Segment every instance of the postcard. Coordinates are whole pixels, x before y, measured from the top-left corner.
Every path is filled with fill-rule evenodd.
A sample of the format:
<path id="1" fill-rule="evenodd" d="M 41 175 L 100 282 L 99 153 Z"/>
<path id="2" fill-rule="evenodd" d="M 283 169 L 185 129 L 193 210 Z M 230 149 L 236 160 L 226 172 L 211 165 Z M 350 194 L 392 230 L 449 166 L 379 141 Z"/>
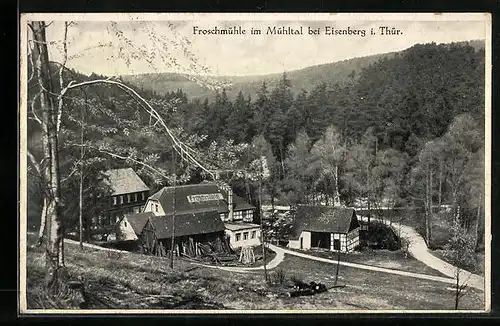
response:
<path id="1" fill-rule="evenodd" d="M 19 314 L 109 314 L 402 313 L 477 313 L 490 311 L 491 291 L 491 163 L 491 14 L 485 13 L 81 13 L 27 13 L 20 16 L 20 99 Z"/>

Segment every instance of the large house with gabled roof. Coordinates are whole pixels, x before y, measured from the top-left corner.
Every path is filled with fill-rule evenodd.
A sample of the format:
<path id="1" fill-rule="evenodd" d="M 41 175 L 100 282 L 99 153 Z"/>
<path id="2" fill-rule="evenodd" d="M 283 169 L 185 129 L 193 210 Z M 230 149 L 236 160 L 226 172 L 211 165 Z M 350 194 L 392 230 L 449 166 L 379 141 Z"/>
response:
<path id="1" fill-rule="evenodd" d="M 103 173 L 105 177 L 103 181 L 108 185 L 111 190 L 111 197 L 104 199 L 108 202 L 107 209 L 97 216 L 93 217 L 92 226 L 93 234 L 106 236 L 113 233 L 113 228 L 126 214 L 137 213 L 143 211 L 146 201 L 149 196 L 149 188 L 132 168 L 109 169 Z"/>

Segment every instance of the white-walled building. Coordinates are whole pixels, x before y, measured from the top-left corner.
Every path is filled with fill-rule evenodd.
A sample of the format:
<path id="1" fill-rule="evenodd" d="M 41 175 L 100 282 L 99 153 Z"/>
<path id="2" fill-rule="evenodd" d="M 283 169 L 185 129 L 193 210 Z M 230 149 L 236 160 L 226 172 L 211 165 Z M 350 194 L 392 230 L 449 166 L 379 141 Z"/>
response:
<path id="1" fill-rule="evenodd" d="M 260 225 L 249 223 L 244 223 L 232 222 L 234 223 L 226 222 L 225 225 L 225 230 L 226 234 L 229 238 L 230 245 L 234 249 L 249 246 L 257 246 L 261 244 L 261 234 Z"/>
<path id="2" fill-rule="evenodd" d="M 350 252 L 359 246 L 359 230 L 360 226 L 354 209 L 350 208 L 329 206 L 318 206 L 298 205 L 293 227 L 293 236 L 289 239 L 288 247 L 296 249 L 300 249 L 323 248 L 332 251 Z"/>

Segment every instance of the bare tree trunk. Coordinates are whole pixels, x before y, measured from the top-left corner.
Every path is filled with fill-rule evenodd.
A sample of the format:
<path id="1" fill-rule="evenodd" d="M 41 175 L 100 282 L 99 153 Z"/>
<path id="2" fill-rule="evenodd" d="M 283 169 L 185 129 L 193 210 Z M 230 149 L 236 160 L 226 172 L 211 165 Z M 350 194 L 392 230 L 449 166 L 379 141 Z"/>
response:
<path id="1" fill-rule="evenodd" d="M 41 213 L 41 219 L 39 231 L 38 238 L 36 245 L 37 247 L 41 246 L 45 237 L 44 238 L 46 227 L 46 223 L 47 215 L 48 203 L 47 198 L 48 197 L 44 196 L 42 212 Z"/>
<path id="2" fill-rule="evenodd" d="M 474 249 L 476 250 L 478 246 L 479 242 L 479 223 L 481 214 L 481 210 L 482 194 L 480 194 L 479 203 L 478 202 L 477 213 L 475 223 L 475 229 L 474 234 L 475 238 L 474 243 Z"/>
<path id="3" fill-rule="evenodd" d="M 432 170 L 433 169 L 429 168 L 429 218 L 428 225 L 429 231 L 428 229 L 429 243 L 430 246 L 430 243 L 432 235 L 432 227 L 431 222 L 433 219 L 433 185 Z"/>
<path id="4" fill-rule="evenodd" d="M 262 176 L 259 180 L 259 201 L 260 221 L 261 232 L 262 244 L 263 264 L 264 274 L 266 284 L 268 283 L 267 266 L 266 258 L 265 233 L 263 228 L 263 224 L 262 203 Z"/>
<path id="5" fill-rule="evenodd" d="M 455 297 L 455 310 L 458 310 L 460 295 L 460 286 L 459 282 L 460 276 L 459 278 L 460 272 L 461 271 L 457 269 L 456 274 L 456 280 Z"/>
<path id="6" fill-rule="evenodd" d="M 80 248 L 83 249 L 83 170 L 83 165 L 82 163 L 80 174 L 79 195 L 79 236 Z"/>
<path id="7" fill-rule="evenodd" d="M 174 267 L 174 258 L 175 236 L 175 232 L 176 202 L 176 152 L 174 148 L 173 153 L 173 201 L 172 199 L 173 208 L 172 213 L 173 211 L 172 218 L 172 228 L 171 249 L 171 253 L 170 260 L 169 265 L 170 263 L 170 268 L 173 269 Z"/>
<path id="8" fill-rule="evenodd" d="M 84 137 L 84 118 L 83 113 L 84 111 L 82 106 L 81 111 L 81 126 L 80 141 L 81 145 L 80 152 L 80 169 L 79 192 L 79 237 L 80 247 L 83 251 L 83 175 L 84 177 L 83 166 L 84 150 L 85 150 L 83 145 Z"/>
<path id="9" fill-rule="evenodd" d="M 426 238 L 427 246 L 429 246 L 430 240 L 429 221 L 429 182 L 428 177 L 426 174 L 425 190 L 425 192 L 426 190 L 424 207 L 425 211 L 425 226 Z"/>
<path id="10" fill-rule="evenodd" d="M 439 208 L 441 208 L 442 202 L 442 194 L 443 170 L 442 164 L 443 164 L 441 160 L 440 159 L 439 166 L 439 176 L 438 193 L 438 202 Z"/>
<path id="11" fill-rule="evenodd" d="M 33 22 L 29 25 L 33 33 L 35 65 L 37 73 L 37 83 L 40 90 L 40 103 L 43 119 L 43 123 L 46 127 L 46 132 L 43 136 L 46 140 L 47 145 L 43 152 L 48 160 L 44 166 L 44 173 L 49 199 L 46 218 L 47 237 L 46 246 L 46 290 L 58 290 L 58 277 L 60 264 L 60 258 L 59 253 L 63 236 L 62 220 L 60 214 L 60 181 L 58 151 L 58 141 L 55 117 L 55 106 L 53 96 L 52 96 L 54 88 L 52 84 L 51 76 L 45 31 L 46 26 L 44 22 Z"/>
<path id="12" fill-rule="evenodd" d="M 339 271 L 340 265 L 340 249 L 337 253 L 337 265 L 335 277 L 334 286 L 337 286 L 338 280 Z"/>

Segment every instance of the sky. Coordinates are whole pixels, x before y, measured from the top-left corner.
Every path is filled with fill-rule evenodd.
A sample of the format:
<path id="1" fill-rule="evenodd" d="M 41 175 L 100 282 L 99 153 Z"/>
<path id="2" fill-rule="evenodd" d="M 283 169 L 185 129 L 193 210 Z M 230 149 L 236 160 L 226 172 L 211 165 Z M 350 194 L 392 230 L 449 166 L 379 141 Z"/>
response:
<path id="1" fill-rule="evenodd" d="M 116 75 L 163 72 L 225 76 L 261 75 L 295 70 L 315 65 L 334 62 L 352 58 L 403 50 L 417 43 L 445 43 L 486 38 L 486 28 L 483 20 L 467 21 L 462 19 L 442 21 L 427 19 L 411 19 L 401 20 L 397 17 L 387 20 L 364 20 L 334 16 L 311 19 L 306 18 L 290 20 L 284 15 L 280 21 L 268 17 L 264 20 L 220 17 L 216 19 L 200 19 L 192 15 L 173 19 L 140 21 L 120 18 L 113 22 L 113 17 L 99 20 L 79 19 L 68 27 L 68 66 L 82 73 L 89 74 L 93 72 L 104 75 Z M 51 60 L 61 62 L 63 58 L 62 42 L 64 33 L 64 22 L 56 19 L 47 29 Z M 195 26 L 200 30 L 226 29 L 234 26 L 246 30 L 246 35 L 195 35 L 192 30 Z M 304 35 L 266 35 L 268 26 L 298 29 L 302 28 Z M 326 28 L 337 29 L 365 30 L 365 36 L 355 35 L 326 35 Z M 401 35 L 380 35 L 381 25 L 401 30 Z M 262 30 L 262 35 L 250 35 L 251 28 Z M 319 35 L 308 35 L 308 28 L 320 30 Z M 372 27 L 377 35 L 370 35 Z"/>

